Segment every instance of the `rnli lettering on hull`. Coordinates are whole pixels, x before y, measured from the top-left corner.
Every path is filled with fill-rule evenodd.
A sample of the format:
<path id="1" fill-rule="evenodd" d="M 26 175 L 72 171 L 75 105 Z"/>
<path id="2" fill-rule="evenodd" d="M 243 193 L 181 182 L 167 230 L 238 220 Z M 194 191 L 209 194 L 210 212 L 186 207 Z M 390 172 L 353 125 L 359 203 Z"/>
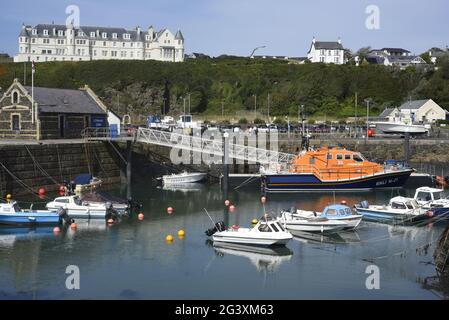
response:
<path id="1" fill-rule="evenodd" d="M 379 181 L 376 182 L 376 187 L 383 187 L 387 185 L 394 184 L 398 182 L 399 182 L 399 178 L 396 177 L 396 178 L 387 179 Z"/>

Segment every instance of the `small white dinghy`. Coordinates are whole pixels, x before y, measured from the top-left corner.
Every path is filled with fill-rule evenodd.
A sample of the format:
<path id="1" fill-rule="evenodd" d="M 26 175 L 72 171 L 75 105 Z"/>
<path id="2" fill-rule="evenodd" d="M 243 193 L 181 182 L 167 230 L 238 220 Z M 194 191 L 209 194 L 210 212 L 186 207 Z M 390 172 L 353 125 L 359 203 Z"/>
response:
<path id="1" fill-rule="evenodd" d="M 243 228 L 236 226 L 227 229 L 223 222 L 216 223 L 214 227 L 206 231 L 207 236 L 212 236 L 214 243 L 219 242 L 240 244 L 262 246 L 284 245 L 293 238 L 292 234 L 284 229 L 284 228 L 278 221 L 265 216 L 264 218 L 257 223 L 253 228 Z"/>
<path id="2" fill-rule="evenodd" d="M 204 173 L 198 172 L 190 173 L 186 171 L 183 172 L 179 174 L 177 174 L 165 175 L 161 177 L 164 184 L 179 184 L 194 183 L 202 181 L 206 178 L 207 174 L 208 173 Z"/>
<path id="3" fill-rule="evenodd" d="M 310 217 L 306 218 L 290 212 L 291 211 L 282 211 L 281 216 L 277 219 L 279 223 L 283 225 L 288 230 L 294 232 L 294 231 L 322 233 L 327 232 L 337 232 L 349 227 L 346 222 L 337 220 L 331 220 L 326 218 L 320 217 Z"/>

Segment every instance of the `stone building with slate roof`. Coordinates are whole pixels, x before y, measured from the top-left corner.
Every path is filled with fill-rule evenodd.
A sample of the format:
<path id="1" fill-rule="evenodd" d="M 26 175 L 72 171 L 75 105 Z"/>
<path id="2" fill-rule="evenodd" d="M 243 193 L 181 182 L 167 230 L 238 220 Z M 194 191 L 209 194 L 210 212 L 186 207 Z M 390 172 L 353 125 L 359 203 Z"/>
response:
<path id="1" fill-rule="evenodd" d="M 81 131 L 87 127 L 107 127 L 107 108 L 87 85 L 78 90 L 34 87 L 34 95 L 35 107 L 32 109 L 32 87 L 23 86 L 16 78 L 13 83 L 4 93 L 0 99 L 0 138 L 7 139 L 50 139 L 81 138 Z"/>
<path id="2" fill-rule="evenodd" d="M 36 61 L 34 62 L 62 61 L 119 60 L 154 60 L 174 62 L 184 62 L 184 36 L 179 29 L 176 34 L 165 28 L 157 32 L 151 25 L 146 31 L 137 26 L 134 30 L 128 30 L 124 28 L 118 28 L 83 26 L 78 27 L 53 24 L 39 24 L 33 27 L 23 25 L 18 38 L 19 42 L 19 53 L 14 58 L 14 62 Z"/>
<path id="3" fill-rule="evenodd" d="M 331 42 L 317 41 L 314 37 L 307 57 L 313 64 L 318 62 L 325 63 L 344 64 L 347 62 L 345 58 L 345 51 L 340 38 L 335 42 Z"/>

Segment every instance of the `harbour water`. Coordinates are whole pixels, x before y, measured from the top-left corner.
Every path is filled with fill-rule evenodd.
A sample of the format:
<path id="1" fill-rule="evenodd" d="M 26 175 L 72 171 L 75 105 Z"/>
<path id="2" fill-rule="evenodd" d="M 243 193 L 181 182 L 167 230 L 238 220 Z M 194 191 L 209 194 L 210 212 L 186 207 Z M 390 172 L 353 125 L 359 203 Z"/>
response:
<path id="1" fill-rule="evenodd" d="M 264 209 L 260 201 L 260 191 L 255 188 L 230 191 L 229 198 L 237 209 L 234 213 L 227 213 L 224 208 L 220 186 L 216 184 L 195 185 L 175 190 L 165 190 L 149 184 L 145 179 L 132 185 L 132 193 L 135 200 L 143 203 L 145 219 L 141 221 L 134 215 L 108 227 L 104 221 L 77 221 L 79 228 L 75 231 L 68 229 L 55 236 L 50 228 L 31 229 L 0 227 L 0 299 L 265 299 L 442 299 L 443 293 L 428 289 L 424 284 L 428 278 L 436 275 L 432 256 L 439 238 L 446 225 L 431 225 L 420 227 L 390 226 L 382 224 L 363 222 L 357 231 L 343 233 L 334 237 L 295 238 L 282 250 L 214 247 L 203 232 L 213 224 L 202 209 L 207 209 L 215 221 L 223 220 L 229 225 L 249 226 L 252 219 L 262 216 Z M 365 199 L 372 203 L 385 203 L 399 191 L 377 191 L 371 193 L 337 194 L 313 194 L 268 195 L 265 211 L 275 213 L 295 205 L 301 209 L 322 210 L 327 204 L 344 200 L 350 205 Z M 76 265 L 80 271 L 80 290 L 66 289 L 66 267 Z M 366 268 L 375 264 L 380 270 L 380 289 L 368 290 L 366 286 L 367 277 Z M 127 191 L 119 187 L 109 191 L 113 194 L 125 196 Z M 171 233 L 175 239 L 170 244 L 164 240 Z M 182 239 L 176 235 L 181 228 L 186 234 Z M 413 190 L 399 190 L 401 194 L 412 194 Z M 170 216 L 165 209 L 170 206 L 175 209 Z"/>

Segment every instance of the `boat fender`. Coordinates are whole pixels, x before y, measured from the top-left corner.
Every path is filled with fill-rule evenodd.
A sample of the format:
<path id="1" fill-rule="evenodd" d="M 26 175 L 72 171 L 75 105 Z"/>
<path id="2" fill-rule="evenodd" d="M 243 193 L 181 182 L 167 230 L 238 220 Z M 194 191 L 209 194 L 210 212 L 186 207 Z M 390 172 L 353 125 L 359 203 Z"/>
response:
<path id="1" fill-rule="evenodd" d="M 426 215 L 429 217 L 433 217 L 434 214 L 433 211 L 430 210 L 426 212 Z"/>

